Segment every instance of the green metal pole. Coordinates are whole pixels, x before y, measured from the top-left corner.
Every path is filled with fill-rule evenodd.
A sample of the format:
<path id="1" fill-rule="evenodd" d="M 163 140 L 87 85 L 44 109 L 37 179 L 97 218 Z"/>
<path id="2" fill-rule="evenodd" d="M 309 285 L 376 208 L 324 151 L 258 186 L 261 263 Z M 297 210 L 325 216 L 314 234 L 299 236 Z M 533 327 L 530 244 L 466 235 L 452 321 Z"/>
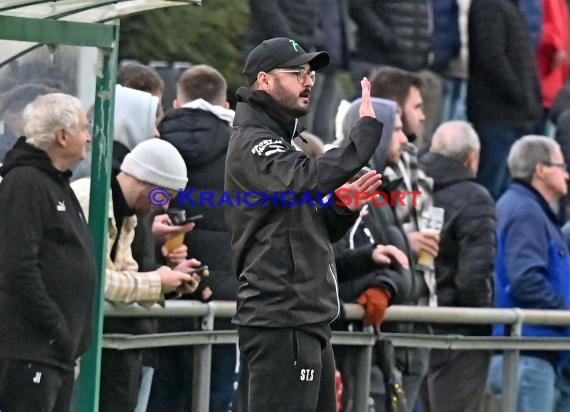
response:
<path id="1" fill-rule="evenodd" d="M 119 28 L 117 24 L 115 28 L 115 42 L 113 47 L 109 49 L 100 49 L 102 66 L 97 79 L 94 112 L 94 127 L 92 144 L 91 186 L 90 197 L 89 226 L 94 242 L 94 248 L 98 273 L 98 279 L 93 308 L 93 342 L 88 352 L 82 356 L 80 373 L 77 385 L 76 397 L 74 402 L 75 410 L 79 412 L 98 412 L 101 355 L 104 308 L 104 287 L 107 245 L 108 206 L 110 183 L 113 132 L 114 90 L 116 75 Z"/>

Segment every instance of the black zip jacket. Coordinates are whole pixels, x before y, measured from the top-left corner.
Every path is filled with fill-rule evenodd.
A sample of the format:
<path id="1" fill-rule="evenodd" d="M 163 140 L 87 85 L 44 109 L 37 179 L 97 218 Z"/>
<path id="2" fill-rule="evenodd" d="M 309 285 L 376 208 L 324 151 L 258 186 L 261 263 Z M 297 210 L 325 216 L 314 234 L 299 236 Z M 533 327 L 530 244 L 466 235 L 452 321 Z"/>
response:
<path id="1" fill-rule="evenodd" d="M 331 243 L 341 238 L 358 216 L 341 205 L 318 206 L 308 203 L 292 206 L 276 204 L 270 200 L 264 205 L 250 206 L 243 204 L 226 207 L 226 221 L 231 230 L 234 261 L 240 284 L 238 292 L 237 312 L 234 318 L 235 324 L 262 327 L 290 327 L 331 322 L 339 313 L 338 289 L 334 259 Z M 318 201 L 320 194 L 332 192 L 368 163 L 379 142 L 382 130 L 381 124 L 373 118 L 362 118 L 353 130 L 347 142 L 342 148 L 332 149 L 319 158 L 312 158 L 294 149 L 290 142 L 299 132 L 296 119 L 292 118 L 265 92 L 240 88 L 238 92 L 238 101 L 234 126 L 229 145 L 226 164 L 225 189 L 234 198 L 237 192 L 258 192 L 248 196 L 249 204 L 262 200 L 262 194 L 279 196 L 287 192 L 296 193 L 296 199 L 306 195 Z"/>
<path id="2" fill-rule="evenodd" d="M 394 245 L 407 254 L 409 261 L 413 261 L 405 234 L 399 225 L 389 225 L 383 214 L 393 213 L 389 204 L 382 206 L 368 205 L 368 215 L 359 220 L 357 228 L 353 226 L 343 238 L 334 244 L 334 249 L 339 278 L 347 278 L 348 280 L 340 283 L 340 297 L 345 302 L 354 302 L 367 288 L 376 287 L 387 290 L 391 293 L 390 304 L 403 304 L 409 302 L 409 296 L 413 293 L 412 288 L 414 281 L 412 269 L 406 270 L 394 259 L 390 265 L 381 265 L 374 262 L 372 258 L 373 249 L 379 244 Z"/>
<path id="3" fill-rule="evenodd" d="M 7 155 L 0 172 L 3 177 L 0 187 L 0 263 L 0 358 L 17 359 L 36 361 L 71 370 L 76 358 L 85 352 L 91 341 L 91 315 L 96 273 L 91 240 L 81 208 L 69 184 L 70 173 L 55 169 L 46 153 L 27 144 L 22 137 Z"/>

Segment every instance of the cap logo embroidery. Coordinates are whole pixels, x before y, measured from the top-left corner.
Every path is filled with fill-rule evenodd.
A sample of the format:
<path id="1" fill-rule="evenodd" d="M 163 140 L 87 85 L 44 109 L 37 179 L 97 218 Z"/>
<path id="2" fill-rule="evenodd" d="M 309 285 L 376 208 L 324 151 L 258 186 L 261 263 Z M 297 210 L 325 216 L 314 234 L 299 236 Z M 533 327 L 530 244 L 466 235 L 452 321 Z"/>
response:
<path id="1" fill-rule="evenodd" d="M 291 39 L 288 41 L 292 44 L 291 45 L 295 52 L 303 51 L 302 47 L 295 41 L 295 40 Z"/>

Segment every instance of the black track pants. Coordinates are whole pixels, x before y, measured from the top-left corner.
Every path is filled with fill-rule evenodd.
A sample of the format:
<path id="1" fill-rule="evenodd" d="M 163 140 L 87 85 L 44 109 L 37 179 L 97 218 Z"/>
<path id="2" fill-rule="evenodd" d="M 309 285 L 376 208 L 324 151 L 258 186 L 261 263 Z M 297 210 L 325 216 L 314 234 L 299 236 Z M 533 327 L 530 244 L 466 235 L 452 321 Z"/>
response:
<path id="1" fill-rule="evenodd" d="M 256 328 L 239 326 L 238 330 L 240 351 L 243 355 L 249 375 L 247 395 L 247 402 L 241 390 L 240 410 L 250 412 L 336 412 L 335 389 L 335 369 L 333 352 L 329 339 L 313 333 L 298 329 L 268 328 Z M 330 330 L 325 326 L 323 335 L 330 334 Z"/>
<path id="2" fill-rule="evenodd" d="M 41 363 L 32 361 L 5 359 L 0 359 L 0 411 L 5 412 L 69 412 L 74 380 L 74 369 L 65 370 Z"/>

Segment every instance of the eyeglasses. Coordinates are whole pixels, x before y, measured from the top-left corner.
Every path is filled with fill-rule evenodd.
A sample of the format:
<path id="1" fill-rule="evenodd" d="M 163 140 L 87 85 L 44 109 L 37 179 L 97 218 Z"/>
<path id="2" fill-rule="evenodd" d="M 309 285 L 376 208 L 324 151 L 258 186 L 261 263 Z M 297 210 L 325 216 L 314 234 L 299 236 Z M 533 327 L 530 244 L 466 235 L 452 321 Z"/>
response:
<path id="1" fill-rule="evenodd" d="M 565 163 L 555 163 L 548 161 L 543 161 L 542 164 L 549 167 L 556 167 L 561 169 L 565 171 L 567 170 L 567 164 Z"/>
<path id="2" fill-rule="evenodd" d="M 316 72 L 314 71 L 308 71 L 304 68 L 299 68 L 297 69 L 276 69 L 272 71 L 275 73 L 292 73 L 296 74 L 297 79 L 300 84 L 304 84 L 305 83 L 308 76 L 309 76 L 313 83 L 315 82 L 316 78 Z"/>

